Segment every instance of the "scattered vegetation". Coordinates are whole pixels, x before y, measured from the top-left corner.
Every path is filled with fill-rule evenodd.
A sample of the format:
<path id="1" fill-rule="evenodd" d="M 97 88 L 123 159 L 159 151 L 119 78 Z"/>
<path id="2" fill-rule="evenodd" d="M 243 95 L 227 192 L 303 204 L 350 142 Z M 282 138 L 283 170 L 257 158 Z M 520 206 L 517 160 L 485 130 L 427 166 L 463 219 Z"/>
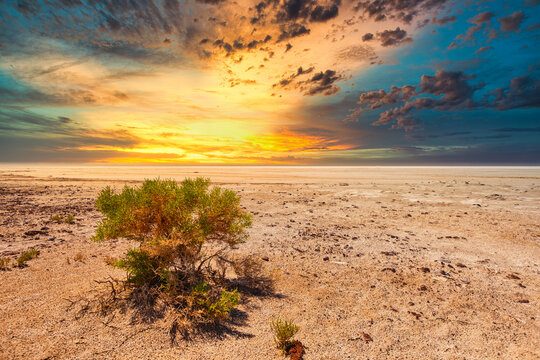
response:
<path id="1" fill-rule="evenodd" d="M 247 239 L 245 229 L 251 225 L 251 216 L 240 207 L 240 199 L 233 191 L 211 186 L 208 178 L 185 179 L 180 185 L 174 180 L 147 180 L 139 187 L 124 187 L 121 193 L 116 193 L 108 186 L 98 196 L 96 203 L 98 210 L 105 215 L 97 229 L 93 240 L 101 241 L 123 237 L 139 242 L 139 247 L 129 250 L 120 260 L 105 259 L 113 266 L 127 271 L 128 276 L 124 284 L 131 294 L 131 299 L 155 302 L 158 298 L 174 308 L 187 319 L 216 321 L 226 319 L 239 302 L 240 296 L 237 291 L 228 289 L 225 277 L 226 270 L 235 263 L 227 256 L 230 250 Z"/>
<path id="2" fill-rule="evenodd" d="M 291 320 L 290 321 L 284 320 L 278 317 L 271 322 L 271 327 L 274 333 L 274 340 L 277 347 L 283 354 L 287 354 L 292 347 L 297 343 L 292 339 L 295 334 L 299 331 L 299 327 Z"/>
<path id="3" fill-rule="evenodd" d="M 22 267 L 26 266 L 26 262 L 38 256 L 39 255 L 39 251 L 35 249 L 29 249 L 21 254 L 17 259 L 16 262 L 16 266 L 21 267 Z"/>
<path id="4" fill-rule="evenodd" d="M 51 222 L 61 223 L 63 220 L 63 216 L 61 215 L 52 215 L 50 219 Z"/>
<path id="5" fill-rule="evenodd" d="M 115 257 L 107 256 L 104 258 L 104 262 L 108 265 L 112 266 L 116 261 Z"/>
<path id="6" fill-rule="evenodd" d="M 69 214 L 64 217 L 63 215 L 57 215 L 59 214 L 51 216 L 50 220 L 51 222 L 60 223 L 73 224 L 75 221 L 75 217 L 73 214 Z"/>
<path id="7" fill-rule="evenodd" d="M 0 270 L 7 270 L 9 267 L 10 263 L 10 259 L 8 258 L 0 258 Z"/>

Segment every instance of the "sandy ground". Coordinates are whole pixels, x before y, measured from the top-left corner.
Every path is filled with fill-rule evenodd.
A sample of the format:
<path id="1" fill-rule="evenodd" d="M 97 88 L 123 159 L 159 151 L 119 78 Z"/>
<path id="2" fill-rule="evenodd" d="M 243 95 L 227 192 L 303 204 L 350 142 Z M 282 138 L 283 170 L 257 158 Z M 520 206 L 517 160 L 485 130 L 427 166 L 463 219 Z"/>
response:
<path id="1" fill-rule="evenodd" d="M 0 271 L 0 359 L 279 359 L 268 323 L 277 316 L 293 319 L 302 328 L 296 337 L 308 348 L 304 359 L 539 359 L 540 351 L 540 168 L 216 168 L 194 167 L 177 168 L 37 167 L 0 165 L 0 257 L 14 259 L 21 252 L 32 247 L 40 250 L 40 255 L 25 267 Z M 128 312 L 111 319 L 92 313 L 80 317 L 70 302 L 90 295 L 97 285 L 94 280 L 121 278 L 126 274 L 105 264 L 106 257 L 118 256 L 133 245 L 126 240 L 96 244 L 90 240 L 100 216 L 94 209 L 94 198 L 106 184 L 117 188 L 159 175 L 163 178 L 206 177 L 239 193 L 246 208 L 255 215 L 249 238 L 236 252 L 264 258 L 264 271 L 275 279 L 275 292 L 265 296 L 246 295 L 229 323 L 218 332 L 199 335 L 190 341 L 179 340 L 171 347 L 169 335 L 170 316 L 135 323 Z M 75 224 L 59 224 L 49 221 L 52 215 L 75 214 Z M 370 335 L 373 341 L 365 341 L 363 333 Z"/>

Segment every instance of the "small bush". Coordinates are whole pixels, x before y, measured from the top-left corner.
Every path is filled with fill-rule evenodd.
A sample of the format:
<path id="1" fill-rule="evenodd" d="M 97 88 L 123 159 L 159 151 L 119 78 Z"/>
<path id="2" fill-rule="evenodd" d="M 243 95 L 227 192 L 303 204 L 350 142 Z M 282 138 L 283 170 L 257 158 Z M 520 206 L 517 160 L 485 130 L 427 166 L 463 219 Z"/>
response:
<path id="1" fill-rule="evenodd" d="M 64 217 L 61 215 L 53 215 L 52 217 L 51 215 L 50 221 L 52 222 L 61 223 L 63 221 Z"/>
<path id="2" fill-rule="evenodd" d="M 97 209 L 105 215 L 97 229 L 93 240 L 101 241 L 123 237 L 139 242 L 139 247 L 128 251 L 125 256 L 112 262 L 112 266 L 128 271 L 126 284 L 135 289 L 157 289 L 175 306 L 182 309 L 182 313 L 201 312 L 206 318 L 214 320 L 226 318 L 232 309 L 238 304 L 239 296 L 235 291 L 228 291 L 223 284 L 226 265 L 233 263 L 227 259 L 227 252 L 247 239 L 245 229 L 251 225 L 251 216 L 240 207 L 240 199 L 233 191 L 210 186 L 208 178 L 185 179 L 180 185 L 174 180 L 145 180 L 141 187 L 126 187 L 117 195 L 109 186 L 101 192 L 96 201 Z"/>
<path id="3" fill-rule="evenodd" d="M 104 259 L 104 262 L 108 265 L 113 266 L 113 264 L 118 260 L 116 259 L 115 258 L 110 256 L 106 256 Z"/>
<path id="4" fill-rule="evenodd" d="M 0 258 L 0 270 L 7 270 L 9 267 L 10 263 L 10 259 L 8 258 Z"/>
<path id="5" fill-rule="evenodd" d="M 254 282 L 258 279 L 262 277 L 262 262 L 259 260 L 252 257 L 248 257 L 236 260 L 233 264 L 233 268 L 236 274 L 240 277 L 245 278 L 252 282 Z"/>
<path id="6" fill-rule="evenodd" d="M 51 222 L 60 223 L 73 224 L 75 221 L 75 216 L 72 214 L 68 214 L 67 216 L 59 215 L 58 214 L 56 215 L 51 216 L 50 220 Z"/>
<path id="7" fill-rule="evenodd" d="M 74 256 L 73 260 L 76 261 L 82 262 L 85 259 L 83 254 L 80 252 L 78 253 Z"/>
<path id="8" fill-rule="evenodd" d="M 17 259 L 15 264 L 19 267 L 24 267 L 26 264 L 26 262 L 38 256 L 39 255 L 39 251 L 35 249 L 29 249 L 21 254 Z"/>
<path id="9" fill-rule="evenodd" d="M 280 349 L 285 355 L 293 344 L 294 346 L 294 340 L 292 340 L 293 336 L 299 331 L 299 327 L 291 321 L 283 320 L 279 317 L 271 322 L 271 327 L 274 333 L 274 340 L 278 349 Z"/>

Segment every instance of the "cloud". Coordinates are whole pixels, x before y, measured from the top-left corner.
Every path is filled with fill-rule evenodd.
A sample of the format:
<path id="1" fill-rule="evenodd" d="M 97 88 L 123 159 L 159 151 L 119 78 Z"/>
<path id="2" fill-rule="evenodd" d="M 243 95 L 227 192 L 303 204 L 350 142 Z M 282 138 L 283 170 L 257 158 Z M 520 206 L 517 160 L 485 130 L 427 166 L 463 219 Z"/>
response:
<path id="1" fill-rule="evenodd" d="M 493 49 L 493 47 L 491 46 L 484 46 L 486 47 L 482 47 L 477 50 L 474 54 L 476 55 L 481 53 L 485 51 Z"/>
<path id="2" fill-rule="evenodd" d="M 540 108 L 540 80 L 536 79 L 529 75 L 513 78 L 508 86 L 491 91 L 481 99 L 474 99 L 475 93 L 486 86 L 482 83 L 474 85 L 469 84 L 475 77 L 459 71 L 446 71 L 440 70 L 434 75 L 422 75 L 419 85 L 406 85 L 402 87 L 392 86 L 389 93 L 383 89 L 376 91 L 362 92 L 357 103 L 361 106 L 352 110 L 346 120 L 354 120 L 367 110 L 374 110 L 387 105 L 392 105 L 393 107 L 380 113 L 378 120 L 372 125 L 383 125 L 396 121 L 392 128 L 402 128 L 409 130 L 415 127 L 421 123 L 412 114 L 417 111 L 427 109 L 442 111 L 473 110 L 483 108 L 501 110 L 499 111 L 521 108 Z"/>
<path id="3" fill-rule="evenodd" d="M 410 24 L 415 17 L 426 13 L 427 12 L 442 8 L 447 2 L 447 0 L 411 0 L 407 1 L 385 0 L 374 0 L 370 1 L 359 1 L 354 7 L 354 11 L 360 11 L 367 17 L 376 21 L 393 20 L 398 20 L 407 24 Z"/>
<path id="4" fill-rule="evenodd" d="M 150 64 L 178 64 L 184 61 L 181 55 L 171 52 L 161 48 L 154 48 L 146 47 L 142 44 L 123 40 L 105 40 L 97 41 L 84 42 L 80 43 L 95 54 L 93 55 L 113 56 Z"/>
<path id="5" fill-rule="evenodd" d="M 296 72 L 288 76 L 284 77 L 278 82 L 272 85 L 273 87 L 286 88 L 294 88 L 304 92 L 304 95 L 311 96 L 321 94 L 325 96 L 329 96 L 339 92 L 340 88 L 333 83 L 343 79 L 343 77 L 333 70 L 326 70 L 313 74 L 310 78 L 303 80 L 297 80 L 298 77 L 310 74 L 314 71 L 313 67 L 305 69 L 303 67 L 299 67 Z"/>
<path id="6" fill-rule="evenodd" d="M 341 50 L 336 54 L 336 59 L 344 61 L 370 61 L 372 62 L 378 59 L 378 57 L 375 52 L 370 46 L 364 45 L 358 45 L 354 46 L 350 46 L 345 48 Z"/>
<path id="7" fill-rule="evenodd" d="M 432 18 L 431 21 L 432 24 L 436 24 L 440 26 L 446 25 L 447 24 L 456 22 L 457 18 L 456 16 L 446 16 L 438 19 L 435 17 Z"/>
<path id="8" fill-rule="evenodd" d="M 66 124 L 72 123 L 74 121 L 71 118 L 62 116 L 59 116 L 58 119 L 61 123 Z"/>
<path id="9" fill-rule="evenodd" d="M 494 107 L 498 110 L 508 110 L 518 108 L 536 108 L 540 107 L 540 79 L 534 79 L 531 74 L 511 79 L 509 86 L 497 89 L 489 93 L 488 102 L 490 106 Z"/>
<path id="10" fill-rule="evenodd" d="M 404 85 L 406 86 L 400 87 L 392 86 L 390 91 L 388 93 L 383 89 L 376 91 L 367 92 L 361 93 L 358 104 L 364 104 L 369 105 L 369 109 L 373 110 L 379 108 L 384 105 L 389 105 L 398 103 L 400 101 L 405 101 L 409 99 L 417 94 L 416 90 L 417 86 Z"/>
<path id="11" fill-rule="evenodd" d="M 333 0 L 327 5 L 321 5 L 316 2 L 318 1 L 310 0 L 283 0 L 277 7 L 277 11 L 275 15 L 275 21 L 279 23 L 282 22 L 299 21 L 320 22 L 324 22 L 336 17 L 339 11 L 339 7 L 341 4 L 341 0 Z M 275 4 L 275 1 L 270 0 Z"/>
<path id="12" fill-rule="evenodd" d="M 490 20 L 496 15 L 491 11 L 486 11 L 481 13 L 480 13 L 468 20 L 469 23 L 473 23 L 474 24 L 479 25 L 490 22 Z"/>
<path id="13" fill-rule="evenodd" d="M 309 34 L 311 30 L 307 28 L 303 25 L 297 23 L 293 23 L 291 24 L 284 24 L 280 25 L 280 28 L 281 32 L 278 37 L 277 41 L 278 43 L 282 41 Z"/>
<path id="14" fill-rule="evenodd" d="M 322 94 L 326 96 L 332 95 L 338 92 L 341 89 L 333 83 L 341 79 L 341 76 L 337 75 L 336 71 L 330 70 L 326 70 L 326 71 L 315 74 L 312 78 L 305 82 L 309 87 L 305 93 L 305 95 L 311 95 Z"/>
<path id="15" fill-rule="evenodd" d="M 385 30 L 382 32 L 377 33 L 377 38 L 381 41 L 381 45 L 385 47 L 398 45 L 404 43 L 412 42 L 412 39 L 409 37 L 407 37 L 407 32 L 398 27 L 393 30 Z"/>
<path id="16" fill-rule="evenodd" d="M 29 19 L 31 18 L 29 17 L 36 15 L 37 13 L 40 9 L 40 5 L 38 1 L 32 0 L 22 0 L 17 2 L 16 9 L 24 16 Z"/>
<path id="17" fill-rule="evenodd" d="M 371 33 L 367 33 L 362 36 L 362 41 L 369 41 L 373 39 L 374 37 L 375 36 Z"/>
<path id="18" fill-rule="evenodd" d="M 468 22 L 475 25 L 468 28 L 465 34 L 461 34 L 456 36 L 455 40 L 460 40 L 464 43 L 473 43 L 476 39 L 477 33 L 482 32 L 487 35 L 487 40 L 488 42 L 494 39 L 498 36 L 497 31 L 491 27 L 491 19 L 496 15 L 491 11 L 485 11 L 478 14 L 468 20 Z M 459 43 L 456 41 L 451 43 L 448 47 L 448 49 L 455 49 L 459 47 Z"/>
<path id="19" fill-rule="evenodd" d="M 518 31 L 520 26 L 524 19 L 524 12 L 522 11 L 517 11 L 505 17 L 502 17 L 497 20 L 501 23 L 501 30 L 507 32 L 516 32 Z"/>
<path id="20" fill-rule="evenodd" d="M 322 5 L 316 0 L 285 0 L 281 1 L 271 0 L 262 0 L 253 7 L 254 14 L 250 19 L 250 23 L 254 25 L 266 25 L 268 22 L 280 24 L 287 23 L 290 25 L 296 23 L 315 23 L 324 22 L 336 18 L 339 13 L 339 8 L 341 5 L 341 0 L 331 0 Z"/>

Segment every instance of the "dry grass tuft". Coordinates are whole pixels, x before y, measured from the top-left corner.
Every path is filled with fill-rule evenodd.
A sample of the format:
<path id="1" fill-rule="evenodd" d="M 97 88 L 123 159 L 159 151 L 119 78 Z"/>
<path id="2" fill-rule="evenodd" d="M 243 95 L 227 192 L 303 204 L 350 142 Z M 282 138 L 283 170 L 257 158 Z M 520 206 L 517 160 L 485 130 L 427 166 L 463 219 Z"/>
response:
<path id="1" fill-rule="evenodd" d="M 26 262 L 32 259 L 37 257 L 39 255 L 39 251 L 35 249 L 29 249 L 21 254 L 17 259 L 16 262 L 16 266 L 21 268 L 25 266 L 26 266 Z"/>
<path id="2" fill-rule="evenodd" d="M 8 258 L 0 258 L 0 270 L 4 270 L 3 271 L 8 269 L 10 264 L 10 259 Z"/>
<path id="3" fill-rule="evenodd" d="M 271 322 L 271 328 L 274 333 L 274 339 L 276 346 L 283 354 L 287 354 L 289 352 L 290 348 L 294 346 L 295 342 L 292 338 L 299 331 L 299 327 L 291 320 L 290 321 L 284 320 L 278 317 Z"/>

